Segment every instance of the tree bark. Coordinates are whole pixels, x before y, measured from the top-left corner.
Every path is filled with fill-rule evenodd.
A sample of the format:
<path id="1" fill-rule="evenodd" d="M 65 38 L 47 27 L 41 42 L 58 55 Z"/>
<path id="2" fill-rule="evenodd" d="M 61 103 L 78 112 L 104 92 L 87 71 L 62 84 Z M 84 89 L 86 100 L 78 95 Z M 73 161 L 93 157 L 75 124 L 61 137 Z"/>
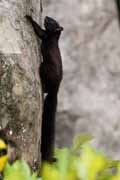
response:
<path id="1" fill-rule="evenodd" d="M 41 0 L 6 0 L 8 1 L 1 0 L 0 3 L 0 124 L 1 128 L 7 128 L 9 129 L 8 133 L 10 138 L 15 141 L 20 150 L 22 158 L 32 164 L 35 160 L 40 161 L 40 152 L 41 124 L 42 106 L 41 85 L 38 71 L 40 64 L 40 53 L 37 40 L 31 25 L 27 21 L 25 17 L 26 13 L 30 15 L 39 23 L 41 22 L 41 13 L 42 9 L 41 4 Z"/>

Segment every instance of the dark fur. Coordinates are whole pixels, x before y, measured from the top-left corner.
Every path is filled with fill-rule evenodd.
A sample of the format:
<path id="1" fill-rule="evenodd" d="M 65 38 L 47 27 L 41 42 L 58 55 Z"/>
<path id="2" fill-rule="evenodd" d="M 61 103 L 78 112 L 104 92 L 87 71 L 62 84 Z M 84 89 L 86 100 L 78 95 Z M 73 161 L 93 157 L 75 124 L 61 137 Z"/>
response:
<path id="1" fill-rule="evenodd" d="M 119 26 L 120 24 L 120 0 L 115 0 L 116 4 L 116 5 L 118 16 Z"/>
<path id="2" fill-rule="evenodd" d="M 47 93 L 44 103 L 43 115 L 42 132 L 42 143 L 41 148 L 42 156 L 42 160 L 52 162 L 54 158 L 53 157 L 54 150 L 55 132 L 55 119 L 57 103 L 57 96 L 61 80 L 62 80 L 62 62 L 59 48 L 58 43 L 60 36 L 61 32 L 63 29 L 55 20 L 49 17 L 46 17 L 44 22 L 45 30 L 41 29 L 41 27 L 29 16 L 27 16 L 27 19 L 32 23 L 34 30 L 39 38 L 42 39 L 41 49 L 43 58 L 43 61 L 40 68 L 40 74 L 42 82 L 44 93 Z"/>

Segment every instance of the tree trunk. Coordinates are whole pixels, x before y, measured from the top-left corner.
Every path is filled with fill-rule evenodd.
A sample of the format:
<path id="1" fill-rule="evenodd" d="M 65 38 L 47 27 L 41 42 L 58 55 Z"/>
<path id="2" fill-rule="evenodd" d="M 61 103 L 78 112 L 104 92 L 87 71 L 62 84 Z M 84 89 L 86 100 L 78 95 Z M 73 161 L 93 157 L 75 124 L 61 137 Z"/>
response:
<path id="1" fill-rule="evenodd" d="M 1 0 L 0 3 L 0 124 L 1 128 L 7 127 L 9 130 L 8 134 L 11 139 L 15 141 L 19 148 L 23 159 L 27 160 L 31 165 L 35 160 L 40 161 L 40 149 L 41 127 L 42 102 L 41 89 L 41 85 L 38 71 L 40 64 L 40 53 L 37 40 L 31 25 L 26 19 L 25 16 L 27 14 L 31 15 L 38 22 L 40 22 L 42 9 L 41 4 L 41 0 L 6 0 L 8 1 Z"/>

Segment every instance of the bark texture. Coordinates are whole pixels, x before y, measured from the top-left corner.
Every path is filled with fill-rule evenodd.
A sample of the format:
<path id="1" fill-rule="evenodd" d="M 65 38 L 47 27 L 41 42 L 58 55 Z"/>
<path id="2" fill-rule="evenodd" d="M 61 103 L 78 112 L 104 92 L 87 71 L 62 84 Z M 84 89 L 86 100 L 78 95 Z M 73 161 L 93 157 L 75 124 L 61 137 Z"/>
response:
<path id="1" fill-rule="evenodd" d="M 39 67 L 40 63 L 40 53 L 36 37 L 32 28 L 32 27 L 25 17 L 26 14 L 32 15 L 34 19 L 40 23 L 41 19 L 42 4 L 41 0 L 1 0 L 0 3 L 0 124 L 1 128 L 9 127 L 8 135 L 16 142 L 19 148 L 23 158 L 32 164 L 36 160 L 40 160 L 40 149 L 41 127 L 42 103 L 41 89 L 41 85 L 38 72 Z"/>

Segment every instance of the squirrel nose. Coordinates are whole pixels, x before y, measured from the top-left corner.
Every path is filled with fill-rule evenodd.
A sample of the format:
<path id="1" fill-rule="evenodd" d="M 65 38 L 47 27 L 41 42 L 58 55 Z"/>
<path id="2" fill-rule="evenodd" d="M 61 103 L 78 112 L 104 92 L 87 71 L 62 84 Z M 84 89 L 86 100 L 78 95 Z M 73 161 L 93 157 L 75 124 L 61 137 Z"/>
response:
<path id="1" fill-rule="evenodd" d="M 60 27 L 60 31 L 63 31 L 65 29 L 62 27 Z"/>
<path id="2" fill-rule="evenodd" d="M 56 31 L 63 31 L 64 29 L 64 28 L 60 26 L 60 27 L 57 28 Z"/>

